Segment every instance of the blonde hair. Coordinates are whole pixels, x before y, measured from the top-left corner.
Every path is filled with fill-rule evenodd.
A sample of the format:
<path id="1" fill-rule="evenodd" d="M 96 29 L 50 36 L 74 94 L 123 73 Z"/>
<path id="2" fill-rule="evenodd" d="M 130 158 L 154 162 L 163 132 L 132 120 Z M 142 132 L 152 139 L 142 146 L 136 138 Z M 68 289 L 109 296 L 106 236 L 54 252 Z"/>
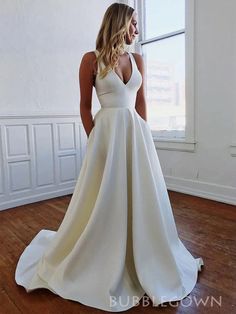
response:
<path id="1" fill-rule="evenodd" d="M 100 72 L 100 78 L 104 78 L 110 70 L 115 68 L 118 64 L 118 59 L 120 54 L 124 53 L 125 49 L 125 37 L 129 30 L 134 10 L 135 9 L 125 4 L 119 3 L 114 3 L 108 7 L 104 15 L 103 19 L 96 41 L 96 48 L 99 52 L 97 58 L 97 62 L 99 66 Z M 102 70 L 100 62 L 101 60 L 105 66 Z"/>

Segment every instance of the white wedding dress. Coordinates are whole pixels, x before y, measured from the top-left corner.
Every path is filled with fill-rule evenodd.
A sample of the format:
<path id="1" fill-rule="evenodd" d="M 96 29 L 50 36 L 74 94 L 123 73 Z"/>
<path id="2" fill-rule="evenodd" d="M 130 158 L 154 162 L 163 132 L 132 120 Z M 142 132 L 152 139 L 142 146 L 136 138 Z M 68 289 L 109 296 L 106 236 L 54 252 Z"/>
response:
<path id="1" fill-rule="evenodd" d="M 132 74 L 126 85 L 113 69 L 103 80 L 96 76 L 95 87 L 101 106 L 94 118 L 94 126 L 88 138 L 85 155 L 80 172 L 69 206 L 58 231 L 42 230 L 38 233 L 20 256 L 16 269 L 15 281 L 29 292 L 38 288 L 46 288 L 63 298 L 73 300 L 92 307 L 113 312 L 124 311 L 138 304 L 141 297 L 146 293 L 156 305 L 169 301 L 181 300 L 191 292 L 197 281 L 198 273 L 204 263 L 201 257 L 194 258 L 179 239 L 165 183 L 149 125 L 135 110 L 136 95 L 142 81 L 142 77 L 138 69 L 133 54 L 129 53 L 132 66 Z"/>

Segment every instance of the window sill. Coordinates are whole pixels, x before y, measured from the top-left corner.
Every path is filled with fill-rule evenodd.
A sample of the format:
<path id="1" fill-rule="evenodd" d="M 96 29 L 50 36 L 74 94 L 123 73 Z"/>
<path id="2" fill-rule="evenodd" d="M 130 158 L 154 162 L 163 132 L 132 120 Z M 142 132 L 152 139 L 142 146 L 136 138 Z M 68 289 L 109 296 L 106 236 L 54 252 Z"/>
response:
<path id="1" fill-rule="evenodd" d="M 195 152 L 196 142 L 197 141 L 189 141 L 182 139 L 171 139 L 163 138 L 163 139 L 153 136 L 154 143 L 156 148 L 158 149 L 175 151 L 194 152 Z"/>

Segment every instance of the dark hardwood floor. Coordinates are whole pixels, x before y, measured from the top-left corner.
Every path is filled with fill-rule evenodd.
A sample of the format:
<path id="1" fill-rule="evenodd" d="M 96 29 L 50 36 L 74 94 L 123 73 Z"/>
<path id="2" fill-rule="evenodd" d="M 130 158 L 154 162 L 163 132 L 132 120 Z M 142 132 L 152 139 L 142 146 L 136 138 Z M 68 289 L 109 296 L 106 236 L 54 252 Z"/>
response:
<path id="1" fill-rule="evenodd" d="M 194 257 L 203 257 L 205 265 L 200 273 L 195 287 L 189 296 L 182 301 L 164 304 L 154 307 L 150 301 L 145 302 L 141 300 L 139 306 L 134 307 L 127 312 L 131 313 L 185 313 L 189 314 L 198 313 L 236 313 L 236 207 L 222 203 L 174 192 L 169 192 L 179 236 Z M 45 289 L 40 289 L 27 293 L 24 288 L 15 283 L 14 276 L 16 264 L 21 253 L 37 233 L 42 229 L 57 230 L 68 206 L 71 196 L 66 196 L 18 207 L 0 212 L 0 314 L 29 313 L 57 314 L 98 313 L 105 313 L 104 311 L 98 310 L 73 301 L 65 300 Z"/>

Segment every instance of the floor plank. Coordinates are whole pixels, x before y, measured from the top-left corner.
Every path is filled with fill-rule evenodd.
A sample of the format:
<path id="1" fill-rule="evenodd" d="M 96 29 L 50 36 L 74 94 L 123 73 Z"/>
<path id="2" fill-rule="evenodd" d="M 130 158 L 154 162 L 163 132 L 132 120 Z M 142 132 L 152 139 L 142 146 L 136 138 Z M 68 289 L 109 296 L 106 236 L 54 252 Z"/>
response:
<path id="1" fill-rule="evenodd" d="M 194 289 L 188 297 L 178 302 L 164 304 L 154 307 L 147 295 L 141 300 L 139 305 L 129 310 L 129 314 L 136 313 L 185 313 L 189 314 L 202 313 L 236 313 L 236 207 L 222 203 L 175 192 L 169 192 L 170 198 L 179 235 L 184 244 L 195 257 L 203 257 L 205 265 L 199 275 L 197 283 Z M 58 314 L 63 313 L 67 314 L 90 313 L 104 313 L 104 311 L 98 310 L 70 300 L 66 300 L 45 289 L 40 289 L 27 293 L 24 288 L 16 284 L 14 278 L 16 264 L 20 255 L 26 246 L 41 229 L 57 230 L 64 216 L 72 195 L 69 195 L 18 207 L 0 212 L 0 307 L 0 314 L 31 313 Z"/>

